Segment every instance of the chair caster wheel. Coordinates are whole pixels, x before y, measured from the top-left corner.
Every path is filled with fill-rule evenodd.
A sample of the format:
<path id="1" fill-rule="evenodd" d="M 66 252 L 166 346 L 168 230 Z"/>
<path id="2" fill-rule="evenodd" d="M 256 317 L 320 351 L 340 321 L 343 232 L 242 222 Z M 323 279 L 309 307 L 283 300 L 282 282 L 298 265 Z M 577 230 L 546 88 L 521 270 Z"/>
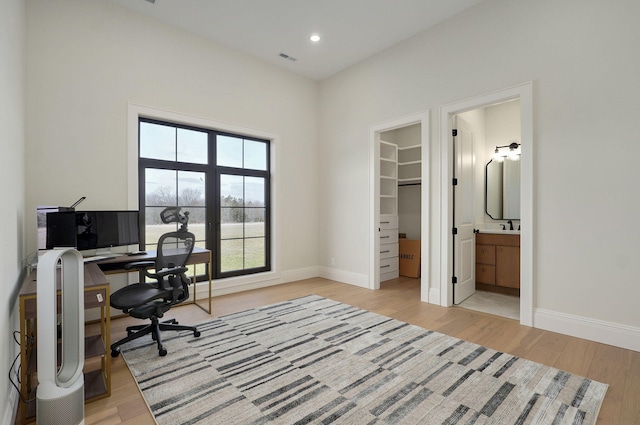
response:
<path id="1" fill-rule="evenodd" d="M 159 350 L 159 356 L 161 356 L 162 357 L 167 355 L 167 350 L 163 348 Z"/>
<path id="2" fill-rule="evenodd" d="M 115 348 L 111 350 L 111 356 L 114 358 L 118 357 L 118 356 L 120 353 L 120 348 Z"/>
<path id="3" fill-rule="evenodd" d="M 195 338 L 196 337 L 199 337 L 201 334 L 201 332 L 197 330 L 195 330 L 193 334 Z"/>

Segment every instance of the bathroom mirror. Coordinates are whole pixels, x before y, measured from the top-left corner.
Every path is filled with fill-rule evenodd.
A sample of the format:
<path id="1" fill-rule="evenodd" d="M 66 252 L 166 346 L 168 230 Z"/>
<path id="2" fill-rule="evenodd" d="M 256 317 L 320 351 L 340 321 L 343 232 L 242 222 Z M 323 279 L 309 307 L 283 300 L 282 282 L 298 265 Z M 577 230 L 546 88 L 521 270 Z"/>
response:
<path id="1" fill-rule="evenodd" d="M 485 211 L 492 219 L 499 220 L 520 220 L 520 160 L 513 160 L 506 158 L 502 161 L 497 161 L 493 159 L 485 166 Z"/>

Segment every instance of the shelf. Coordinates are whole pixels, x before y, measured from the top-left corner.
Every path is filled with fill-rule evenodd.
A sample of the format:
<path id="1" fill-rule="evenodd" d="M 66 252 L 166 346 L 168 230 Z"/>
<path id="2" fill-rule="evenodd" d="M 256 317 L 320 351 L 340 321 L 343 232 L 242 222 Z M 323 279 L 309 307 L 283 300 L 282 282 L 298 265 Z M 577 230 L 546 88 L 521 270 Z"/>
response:
<path id="1" fill-rule="evenodd" d="M 421 184 L 422 182 L 420 178 L 409 178 L 405 179 L 399 179 L 398 182 L 398 186 L 404 186 Z"/>
<path id="2" fill-rule="evenodd" d="M 380 164 L 380 177 L 382 178 L 386 178 L 395 179 L 397 175 L 397 163 L 395 162 L 389 162 L 381 161 Z"/>
<path id="3" fill-rule="evenodd" d="M 85 337 L 85 359 L 89 359 L 106 355 L 106 351 L 104 343 L 100 335 L 94 335 Z M 27 373 L 30 374 L 37 372 L 37 347 L 32 349 L 32 352 L 28 362 Z M 58 341 L 57 348 L 57 355 L 58 367 L 62 359 L 61 348 L 61 343 Z"/>
<path id="4" fill-rule="evenodd" d="M 421 180 L 421 162 L 415 162 L 398 168 L 398 182 L 409 180 Z"/>
<path id="5" fill-rule="evenodd" d="M 403 147 L 398 146 L 398 150 L 400 151 L 404 151 L 414 149 L 419 149 L 422 147 L 419 143 L 418 145 L 414 145 Z"/>
<path id="6" fill-rule="evenodd" d="M 384 141 L 380 141 L 380 157 L 381 161 L 387 160 L 388 161 L 397 161 L 397 145 Z"/>
<path id="7" fill-rule="evenodd" d="M 85 397 L 85 401 L 91 401 L 108 396 L 108 393 L 104 374 L 102 370 L 94 370 L 96 371 L 91 371 L 84 374 Z"/>

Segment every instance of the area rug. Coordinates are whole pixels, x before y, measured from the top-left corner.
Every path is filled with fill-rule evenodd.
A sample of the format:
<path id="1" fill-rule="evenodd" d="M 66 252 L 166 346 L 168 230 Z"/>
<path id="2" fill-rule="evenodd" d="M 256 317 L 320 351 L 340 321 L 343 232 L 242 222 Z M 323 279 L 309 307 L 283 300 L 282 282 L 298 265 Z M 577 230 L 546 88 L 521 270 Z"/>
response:
<path id="1" fill-rule="evenodd" d="M 123 346 L 123 355 L 146 401 L 158 424 L 354 424 L 595 424 L 607 385 L 335 301 L 317 296 L 308 296 L 217 318 L 198 325 L 202 335 L 198 339 L 188 332 L 174 335 L 163 333 L 167 356 L 159 357 L 153 341 L 141 339 L 137 346 Z"/>

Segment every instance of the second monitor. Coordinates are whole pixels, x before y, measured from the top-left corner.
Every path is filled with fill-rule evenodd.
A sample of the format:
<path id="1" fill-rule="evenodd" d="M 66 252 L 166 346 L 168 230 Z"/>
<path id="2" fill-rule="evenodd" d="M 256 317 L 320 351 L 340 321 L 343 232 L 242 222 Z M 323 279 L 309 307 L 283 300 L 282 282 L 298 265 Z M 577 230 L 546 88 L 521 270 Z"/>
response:
<path id="1" fill-rule="evenodd" d="M 139 244 L 139 211 L 99 211 L 54 212 L 47 214 L 47 225 L 46 248 L 51 249 L 61 247 L 73 247 L 79 250 L 102 249 L 120 246 Z"/>

